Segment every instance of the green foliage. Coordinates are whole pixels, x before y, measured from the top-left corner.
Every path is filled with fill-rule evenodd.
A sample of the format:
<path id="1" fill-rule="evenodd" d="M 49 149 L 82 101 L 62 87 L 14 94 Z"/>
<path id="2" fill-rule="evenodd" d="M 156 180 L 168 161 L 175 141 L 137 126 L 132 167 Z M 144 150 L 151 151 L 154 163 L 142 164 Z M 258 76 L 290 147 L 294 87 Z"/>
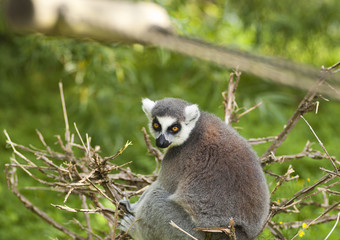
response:
<path id="1" fill-rule="evenodd" d="M 223 117 L 221 92 L 226 89 L 229 70 L 201 61 L 160 49 L 138 45 L 105 44 L 32 34 L 23 36 L 9 32 L 0 12 L 0 129 L 7 129 L 15 142 L 40 146 L 34 129 L 42 131 L 50 143 L 55 142 L 55 134 L 63 135 L 64 129 L 58 86 L 59 81 L 63 81 L 70 124 L 76 122 L 81 132 L 88 132 L 94 143 L 101 146 L 103 155 L 112 155 L 129 139 L 134 145 L 128 148 L 120 158 L 120 164 L 132 160 L 132 168 L 141 173 L 150 173 L 154 167 L 154 160 L 147 154 L 141 130 L 146 124 L 146 119 L 140 108 L 141 97 L 157 99 L 169 96 L 182 98 L 199 104 L 201 108 Z M 269 55 L 277 55 L 317 66 L 334 64 L 340 54 L 339 5 L 337 0 L 323 1 L 312 0 L 307 4 L 303 1 L 202 1 L 180 1 L 156 0 L 169 11 L 176 28 L 181 34 L 193 36 L 223 45 L 234 45 L 242 49 Z M 276 85 L 243 73 L 237 95 L 238 105 L 248 108 L 262 100 L 263 106 L 242 118 L 235 126 L 247 138 L 271 136 L 278 134 L 304 94 L 298 90 Z M 47 239 L 51 238 L 66 239 L 61 233 L 44 223 L 25 208 L 6 187 L 4 174 L 1 174 L 0 196 L 0 239 Z M 307 118 L 330 153 L 340 158 L 337 129 L 340 110 L 339 102 L 321 102 L 319 115 L 309 114 Z M 320 177 L 319 166 L 330 167 L 329 162 L 301 158 L 292 163 L 301 180 L 289 183 L 276 193 L 278 197 L 290 197 L 297 190 Z M 33 201 L 61 223 L 68 224 L 73 215 L 56 210 L 48 204 L 62 204 L 62 197 L 49 192 L 20 189 Z M 278 154 L 293 154 L 301 151 L 308 139 L 317 142 L 305 123 L 300 122 L 280 149 Z M 312 226 L 306 232 L 305 239 L 323 239 L 332 227 L 332 223 L 322 226 Z M 5 137 L 0 135 L 1 172 L 11 155 L 5 145 Z M 35 186 L 36 182 L 21 172 L 19 181 L 27 186 Z M 286 171 L 289 163 L 275 165 L 273 170 L 281 175 Z M 269 145 L 260 145 L 255 148 L 260 155 Z M 301 215 L 316 216 L 312 209 L 306 209 Z M 265 239 L 271 234 L 267 231 L 262 234 L 260 239 Z M 287 231 L 287 236 L 293 236 L 295 232 Z M 272 183 L 273 179 L 268 178 L 268 184 Z M 283 222 L 288 219 L 276 219 Z M 315 143 L 315 148 L 320 149 Z"/>

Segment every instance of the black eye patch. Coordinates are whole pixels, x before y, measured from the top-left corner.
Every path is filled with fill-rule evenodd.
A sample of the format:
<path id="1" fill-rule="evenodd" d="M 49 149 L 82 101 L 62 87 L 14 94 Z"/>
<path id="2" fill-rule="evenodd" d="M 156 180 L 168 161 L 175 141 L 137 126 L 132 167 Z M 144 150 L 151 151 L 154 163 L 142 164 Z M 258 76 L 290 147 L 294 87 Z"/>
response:
<path id="1" fill-rule="evenodd" d="M 178 133 L 181 129 L 181 125 L 178 123 L 176 123 L 172 125 L 166 130 L 169 132 L 173 134 L 174 134 Z"/>
<path id="2" fill-rule="evenodd" d="M 152 123 L 152 126 L 155 131 L 161 131 L 161 126 L 157 119 L 158 118 L 155 118 Z"/>

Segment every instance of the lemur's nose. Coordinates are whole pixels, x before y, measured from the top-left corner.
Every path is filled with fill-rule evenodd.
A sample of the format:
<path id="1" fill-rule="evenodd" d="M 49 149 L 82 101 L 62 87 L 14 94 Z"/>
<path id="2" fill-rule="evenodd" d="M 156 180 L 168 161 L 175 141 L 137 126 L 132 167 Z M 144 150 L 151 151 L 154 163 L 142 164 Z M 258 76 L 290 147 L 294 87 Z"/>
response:
<path id="1" fill-rule="evenodd" d="M 167 140 L 166 139 L 164 135 L 165 134 L 161 134 L 156 140 L 156 146 L 161 148 L 165 148 L 169 146 L 172 143 Z"/>

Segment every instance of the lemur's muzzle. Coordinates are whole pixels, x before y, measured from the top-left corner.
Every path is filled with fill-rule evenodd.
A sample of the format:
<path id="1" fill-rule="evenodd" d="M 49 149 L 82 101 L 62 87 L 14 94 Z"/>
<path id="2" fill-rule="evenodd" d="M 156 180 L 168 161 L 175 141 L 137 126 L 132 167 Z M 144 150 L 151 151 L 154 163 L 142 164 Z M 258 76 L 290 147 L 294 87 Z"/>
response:
<path id="1" fill-rule="evenodd" d="M 156 146 L 162 148 L 166 148 L 172 143 L 170 142 L 165 138 L 164 134 L 161 134 L 156 140 Z"/>

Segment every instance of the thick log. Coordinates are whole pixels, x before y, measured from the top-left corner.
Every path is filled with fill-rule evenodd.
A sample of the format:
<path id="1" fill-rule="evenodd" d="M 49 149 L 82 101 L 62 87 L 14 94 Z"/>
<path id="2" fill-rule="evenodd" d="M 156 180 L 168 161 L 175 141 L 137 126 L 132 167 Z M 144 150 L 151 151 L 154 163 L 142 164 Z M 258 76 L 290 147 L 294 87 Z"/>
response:
<path id="1" fill-rule="evenodd" d="M 92 0 L 8 0 L 8 15 L 9 23 L 15 28 L 19 30 L 27 30 L 40 32 L 48 34 L 90 38 L 102 41 L 137 41 L 147 34 L 150 29 L 157 28 L 166 31 L 171 31 L 171 25 L 169 17 L 167 13 L 162 7 L 150 2 L 142 2 L 136 3 L 128 1 Z"/>

